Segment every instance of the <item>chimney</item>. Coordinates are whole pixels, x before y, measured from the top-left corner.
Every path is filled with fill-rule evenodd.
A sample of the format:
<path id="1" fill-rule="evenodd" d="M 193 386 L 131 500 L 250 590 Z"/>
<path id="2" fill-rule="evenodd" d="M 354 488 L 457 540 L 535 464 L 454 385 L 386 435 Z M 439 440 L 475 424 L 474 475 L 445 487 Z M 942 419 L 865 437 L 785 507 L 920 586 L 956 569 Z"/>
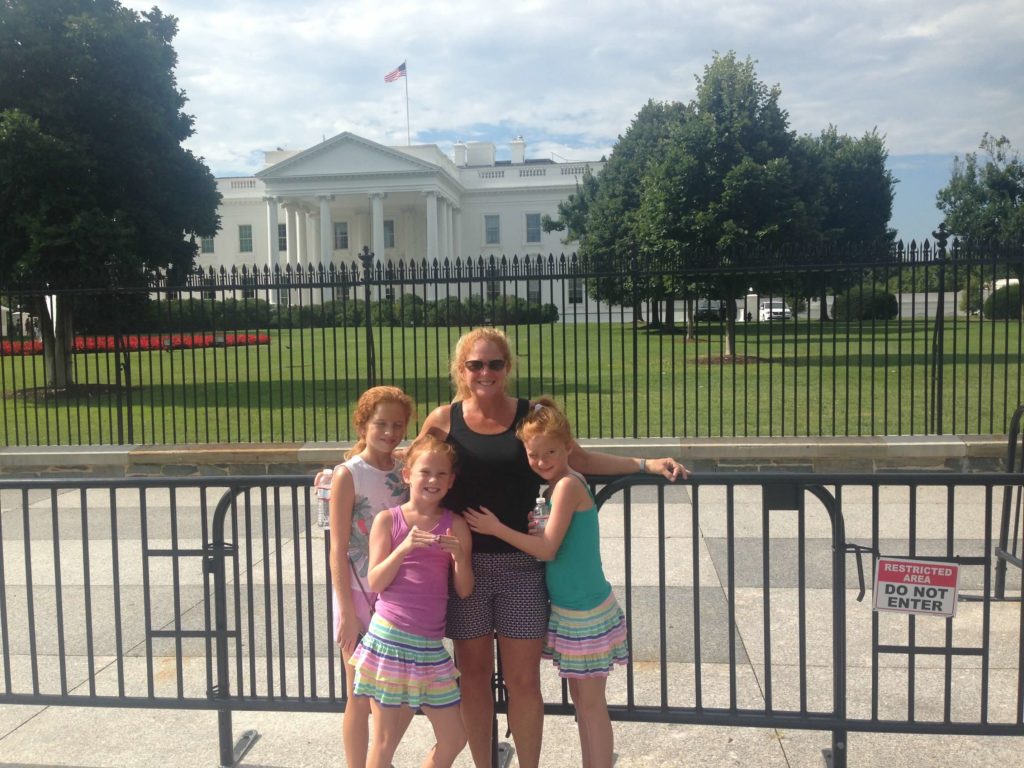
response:
<path id="1" fill-rule="evenodd" d="M 454 162 L 456 166 L 467 166 L 467 145 L 460 140 L 453 145 L 454 155 Z"/>
<path id="2" fill-rule="evenodd" d="M 511 161 L 512 164 L 525 164 L 525 153 L 526 143 L 521 135 L 519 135 L 510 143 Z"/>
<path id="3" fill-rule="evenodd" d="M 471 142 L 467 144 L 468 150 L 468 164 L 474 166 L 494 166 L 495 162 L 495 145 L 490 142 Z"/>

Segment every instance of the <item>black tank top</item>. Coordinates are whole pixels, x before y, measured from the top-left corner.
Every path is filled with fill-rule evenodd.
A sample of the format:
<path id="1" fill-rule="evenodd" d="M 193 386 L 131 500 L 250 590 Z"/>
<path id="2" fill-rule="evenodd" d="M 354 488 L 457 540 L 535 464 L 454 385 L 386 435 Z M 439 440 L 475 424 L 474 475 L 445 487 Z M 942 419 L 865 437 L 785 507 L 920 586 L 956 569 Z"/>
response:
<path id="1" fill-rule="evenodd" d="M 464 508 L 486 506 L 506 525 L 521 532 L 528 532 L 528 515 L 534 504 L 542 481 L 529 467 L 524 446 L 515 436 L 515 429 L 527 412 L 530 404 L 528 400 L 519 398 L 513 424 L 503 433 L 490 435 L 473 432 L 465 422 L 461 401 L 453 403 L 450 410 L 450 425 L 447 442 L 455 447 L 459 460 L 455 483 L 445 498 L 443 505 L 461 514 Z M 473 552 L 504 552 L 519 551 L 496 537 L 473 532 Z"/>

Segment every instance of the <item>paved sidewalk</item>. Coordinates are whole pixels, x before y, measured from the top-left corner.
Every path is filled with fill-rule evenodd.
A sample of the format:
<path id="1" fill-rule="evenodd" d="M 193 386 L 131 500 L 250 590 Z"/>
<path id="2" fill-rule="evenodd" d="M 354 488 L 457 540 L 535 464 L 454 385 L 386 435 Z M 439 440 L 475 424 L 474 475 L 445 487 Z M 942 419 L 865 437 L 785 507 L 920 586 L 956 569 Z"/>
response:
<path id="1" fill-rule="evenodd" d="M 89 588 L 86 592 L 79 492 L 60 495 L 57 516 L 61 569 L 54 569 L 53 504 L 48 493 L 33 493 L 26 536 L 20 493 L 0 493 L 10 659 L 10 673 L 16 692 L 31 691 L 30 636 L 25 615 L 30 570 L 35 612 L 40 691 L 58 692 L 61 684 L 55 617 L 58 574 L 61 586 L 67 685 L 74 693 L 88 691 L 87 633 L 81 620 L 86 593 L 93 607 L 93 679 L 98 694 L 116 694 L 120 674 L 128 691 L 144 691 L 147 678 L 145 640 L 136 623 L 125 623 L 120 665 L 114 650 L 112 550 L 117 545 L 120 606 L 126 617 L 143 614 L 143 583 L 150 582 L 154 627 L 173 626 L 172 565 L 141 556 L 142 523 L 151 549 L 193 546 L 202 503 L 196 494 L 178 493 L 176 524 L 169 519 L 169 498 L 150 497 L 145 516 L 138 509 L 138 491 L 119 502 L 116 541 L 103 493 L 89 494 Z M 659 595 L 665 595 L 667 644 L 665 650 L 670 704 L 692 704 L 697 656 L 693 646 L 692 605 L 699 596 L 701 609 L 700 683 L 705 707 L 729 706 L 728 545 L 723 489 L 701 488 L 695 543 L 691 489 L 671 488 L 663 527 L 659 526 L 649 492 L 636 491 L 629 532 L 632 552 L 630 571 L 634 664 L 630 673 L 616 669 L 609 682 L 609 701 L 623 701 L 630 674 L 638 703 L 658 704 L 660 694 Z M 0 706 L 0 767 L 215 766 L 218 758 L 216 715 L 212 712 L 20 706 Z M 615 723 L 617 766 L 823 766 L 822 752 L 831 746 L 831 733 L 724 727 Z M 734 553 L 736 692 L 739 707 L 763 708 L 767 689 L 763 618 L 764 573 L 759 492 L 753 487 L 736 489 Z M 849 766 L 1003 766 L 1020 764 L 1024 738 L 852 734 L 849 738 Z M 238 765 L 257 768 L 343 765 L 338 714 L 235 712 L 234 738 L 253 728 L 259 738 Z M 771 600 L 771 695 L 777 709 L 798 706 L 796 524 L 793 514 L 770 517 L 768 583 Z M 806 522 L 808 706 L 826 708 L 831 696 L 831 601 L 827 515 L 809 506 Z M 989 717 L 996 722 L 1014 720 L 1020 641 L 1020 604 L 992 606 Z M 851 716 L 869 716 L 871 683 L 870 590 L 863 603 L 856 603 L 856 563 L 848 556 L 848 682 Z M 202 640 L 183 640 L 182 676 L 175 665 L 173 640 L 153 642 L 153 677 L 157 695 L 172 695 L 179 683 L 185 695 L 201 695 L 206 683 Z M 605 571 L 624 605 L 627 579 L 622 508 L 611 503 L 601 512 Z M 257 587 L 287 570 L 294 551 L 303 566 L 304 538 L 289 538 L 290 514 L 283 517 L 280 552 L 258 545 L 239 557 L 252 560 Z M 923 721 L 941 717 L 944 659 L 919 655 L 915 668 L 915 714 Z M 921 489 L 918 496 L 917 552 L 941 551 L 947 518 L 945 491 Z M 975 554 L 983 544 L 983 490 L 960 489 L 956 501 L 957 554 Z M 543 765 L 565 768 L 581 763 L 573 719 L 553 716 L 546 719 Z M 880 716 L 906 717 L 908 680 L 905 658 L 880 658 Z M 977 718 L 981 663 L 975 656 L 954 662 L 953 718 Z M 893 488 L 879 526 L 882 553 L 897 554 L 907 538 L 906 492 Z M 178 572 L 184 627 L 201 627 L 202 576 L 194 560 Z M 869 494 L 845 493 L 848 540 L 870 540 Z M 431 742 L 428 721 L 416 717 L 394 765 L 417 765 Z M 972 645 L 983 627 L 980 603 L 961 603 L 954 625 L 956 644 Z M 943 644 L 944 620 L 918 619 L 916 644 Z M 886 642 L 906 642 L 906 617 L 887 616 L 879 623 Z M 558 678 L 545 666 L 545 698 L 558 698 Z M 981 573 L 965 571 L 962 589 L 979 590 Z M 660 541 L 666 545 L 664 582 L 657 567 Z M 320 661 L 318 680 L 326 679 L 326 664 Z M 471 765 L 467 749 L 456 765 Z M 31 552 L 31 570 L 25 567 L 26 548 Z M 1019 574 L 1010 584 L 1020 594 Z M 313 580 L 324 587 L 323 573 Z"/>

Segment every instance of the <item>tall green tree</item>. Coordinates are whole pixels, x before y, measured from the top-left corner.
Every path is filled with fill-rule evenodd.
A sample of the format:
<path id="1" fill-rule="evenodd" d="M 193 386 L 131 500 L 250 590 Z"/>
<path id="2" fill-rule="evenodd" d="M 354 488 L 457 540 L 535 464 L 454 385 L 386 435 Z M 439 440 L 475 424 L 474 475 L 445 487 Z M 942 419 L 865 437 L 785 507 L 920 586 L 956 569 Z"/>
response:
<path id="1" fill-rule="evenodd" d="M 671 263 L 685 264 L 701 254 L 714 254 L 716 266 L 736 267 L 738 262 L 752 253 L 803 238 L 810 227 L 805 203 L 799 196 L 799 178 L 791 161 L 796 139 L 788 124 L 788 113 L 779 105 L 780 89 L 759 81 L 751 58 L 741 62 L 733 52 L 715 56 L 698 79 L 696 96 L 689 106 L 689 118 L 675 130 L 660 156 L 651 162 L 644 176 L 638 218 L 643 253 L 649 258 L 668 257 Z M 753 276 L 727 271 L 705 273 L 696 286 L 702 294 L 720 298 L 728 308 L 751 287 Z M 732 355 L 735 343 L 735 312 L 726 312 L 726 355 Z"/>
<path id="2" fill-rule="evenodd" d="M 937 206 L 944 213 L 947 230 L 969 244 L 991 244 L 1016 248 L 1024 243 L 1024 159 L 1005 136 L 994 137 L 986 132 L 979 147 L 984 156 L 980 158 L 978 153 L 967 153 L 963 159 L 955 158 L 949 183 L 937 193 Z"/>
<path id="3" fill-rule="evenodd" d="M 0 283 L 11 288 L 54 289 L 122 283 L 141 285 L 158 270 L 188 271 L 196 256 L 195 237 L 214 235 L 219 225 L 216 210 L 220 199 L 213 176 L 203 162 L 181 145 L 194 131 L 193 117 L 183 112 L 186 100 L 175 79 L 177 20 L 156 8 L 140 14 L 112 0 L 1 0 L 0 5 Z M 32 300 L 31 310 L 40 320 L 49 386 L 63 388 L 71 384 L 75 297 L 65 294 L 52 304 L 41 294 Z"/>
<path id="4" fill-rule="evenodd" d="M 798 162 L 804 180 L 802 196 L 807 200 L 815 231 L 808 239 L 833 248 L 818 250 L 827 264 L 829 253 L 847 262 L 853 252 L 868 258 L 883 257 L 890 249 L 896 233 L 889 225 L 892 213 L 894 188 L 897 181 L 886 167 L 888 156 L 883 137 L 873 130 L 858 138 L 839 133 L 835 126 L 830 126 L 816 136 L 804 135 L 797 140 Z M 806 296 L 820 296 L 821 320 L 828 320 L 826 294 L 837 294 L 847 289 L 855 274 L 850 270 L 821 270 L 806 277 L 802 289 Z"/>
<path id="5" fill-rule="evenodd" d="M 621 301 L 621 296 L 645 292 L 647 297 L 672 301 L 697 294 L 721 299 L 728 307 L 751 287 L 764 292 L 781 291 L 768 269 L 740 272 L 742 266 L 763 267 L 762 256 L 786 247 L 795 252 L 804 247 L 861 242 L 888 243 L 894 179 L 885 168 L 886 153 L 883 139 L 873 132 L 854 140 L 830 128 L 817 137 L 797 137 L 780 102 L 781 88 L 767 85 L 758 78 L 753 60 L 717 54 L 697 79 L 696 97 L 687 104 L 648 102 L 615 147 L 601 175 L 586 181 L 559 211 L 558 226 L 579 240 L 581 255 L 598 262 L 637 256 L 644 264 L 664 260 L 671 268 L 662 272 L 681 275 L 693 267 L 684 282 L 651 281 L 641 286 L 620 284 L 594 296 L 605 301 Z M 725 329 L 727 355 L 735 348 L 735 317 L 729 312 Z M 811 296 L 811 285 L 800 288 Z"/>
<path id="6" fill-rule="evenodd" d="M 937 206 L 943 212 L 947 229 L 962 240 L 968 248 L 984 246 L 1008 250 L 1017 255 L 1024 255 L 1024 159 L 1005 136 L 996 137 L 985 133 L 979 146 L 983 157 L 976 153 L 968 153 L 963 159 L 955 158 L 949 183 L 937 193 Z M 1024 260 L 1011 261 L 1011 268 L 1018 280 L 1024 280 Z M 1018 317 L 1024 322 L 1024 291 L 1018 291 L 1020 303 Z"/>
<path id="7" fill-rule="evenodd" d="M 587 288 L 595 299 L 616 304 L 631 304 L 639 297 L 653 302 L 652 321 L 659 324 L 658 302 L 667 296 L 666 286 L 654 281 L 638 287 L 630 280 L 621 280 L 622 268 L 641 251 L 638 219 L 642 182 L 648 167 L 661 153 L 677 127 L 687 120 L 687 106 L 676 102 L 657 102 L 650 100 L 640 110 L 624 134 L 618 137 L 615 147 L 598 178 L 587 172 L 577 187 L 577 191 L 558 205 L 558 219 L 545 221 L 545 229 L 565 231 L 567 241 L 580 240 L 580 254 L 587 262 L 588 268 L 598 273 L 606 269 L 617 275 L 614 279 L 593 278 Z"/>

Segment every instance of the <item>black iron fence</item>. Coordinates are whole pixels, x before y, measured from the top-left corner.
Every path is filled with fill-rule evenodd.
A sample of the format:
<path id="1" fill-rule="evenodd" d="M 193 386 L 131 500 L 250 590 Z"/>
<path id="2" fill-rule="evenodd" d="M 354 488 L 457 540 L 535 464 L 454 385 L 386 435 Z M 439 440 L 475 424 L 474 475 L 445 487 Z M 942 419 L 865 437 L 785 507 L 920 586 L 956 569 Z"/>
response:
<path id="1" fill-rule="evenodd" d="M 648 476 L 593 480 L 601 507 L 604 568 L 628 616 L 632 664 L 610 678 L 608 696 L 613 720 L 815 730 L 831 733 L 832 766 L 846 765 L 846 735 L 855 732 L 1024 736 L 1024 607 L 1019 560 L 1004 575 L 1001 600 L 993 588 L 1000 497 L 1024 483 L 1024 475 L 1010 474 L 887 473 L 874 475 L 777 474 L 707 474 L 676 485 Z M 345 705 L 343 670 L 333 641 L 327 537 L 315 527 L 307 476 L 189 480 L 0 480 L 0 630 L 4 704 L 217 710 L 222 765 L 234 763 L 233 715 L 250 710 L 342 712 Z M 959 600 L 955 617 L 878 613 L 865 597 L 877 557 L 935 561 L 960 568 Z M 547 715 L 572 714 L 566 691 L 550 668 L 543 671 Z"/>
<path id="2" fill-rule="evenodd" d="M 803 250 L 595 262 L 564 256 L 491 257 L 433 264 L 415 260 L 382 265 L 366 253 L 363 263 L 266 270 L 246 267 L 197 273 L 183 283 L 56 292 L 0 289 L 4 307 L 72 313 L 76 330 L 69 385 L 55 386 L 30 318 L 21 313 L 0 342 L 1 445 L 150 444 L 352 440 L 351 411 L 359 392 L 374 383 L 396 383 L 416 398 L 422 415 L 451 397 L 447 357 L 460 334 L 474 325 L 497 324 L 510 335 L 518 355 L 514 386 L 521 395 L 552 394 L 564 402 L 579 437 L 698 437 L 986 434 L 999 432 L 1023 394 L 1024 362 L 1019 278 L 1024 270 L 1024 249 L 970 251 L 941 243 L 888 249 Z"/>

